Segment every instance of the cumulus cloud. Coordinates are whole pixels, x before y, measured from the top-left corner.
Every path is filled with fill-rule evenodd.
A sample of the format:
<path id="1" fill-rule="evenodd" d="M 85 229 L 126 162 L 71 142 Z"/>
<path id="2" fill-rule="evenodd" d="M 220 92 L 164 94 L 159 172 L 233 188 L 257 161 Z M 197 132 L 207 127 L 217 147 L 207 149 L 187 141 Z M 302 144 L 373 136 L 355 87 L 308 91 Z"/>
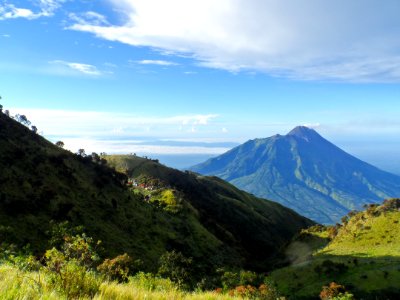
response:
<path id="1" fill-rule="evenodd" d="M 67 67 L 68 68 L 72 70 L 76 71 L 82 74 L 92 76 L 99 76 L 104 74 L 104 73 L 100 71 L 97 67 L 93 65 L 80 63 L 63 61 L 61 60 L 55 60 L 48 63 Z"/>
<path id="2" fill-rule="evenodd" d="M 158 49 L 164 53 L 183 55 L 195 58 L 201 66 L 232 71 L 251 70 L 267 73 L 271 75 L 307 80 L 334 80 L 356 82 L 400 82 L 400 20 L 397 15 L 400 10 L 400 2 L 396 0 L 388 0 L 383 3 L 375 0 L 334 1 L 246 0 L 168 0 L 109 0 L 116 10 L 126 13 L 121 18 L 126 23 L 113 25 L 101 25 L 89 22 L 72 24 L 69 29 L 90 32 L 101 38 L 136 46 L 146 46 Z"/>
<path id="3" fill-rule="evenodd" d="M 14 6 L 16 5 L 6 3 L 4 4 L 0 4 L 0 20 L 20 18 L 25 18 L 31 20 L 36 19 L 42 17 L 48 17 L 53 16 L 55 11 L 67 0 L 38 0 L 36 4 L 35 10 L 28 8 L 23 8 Z"/>

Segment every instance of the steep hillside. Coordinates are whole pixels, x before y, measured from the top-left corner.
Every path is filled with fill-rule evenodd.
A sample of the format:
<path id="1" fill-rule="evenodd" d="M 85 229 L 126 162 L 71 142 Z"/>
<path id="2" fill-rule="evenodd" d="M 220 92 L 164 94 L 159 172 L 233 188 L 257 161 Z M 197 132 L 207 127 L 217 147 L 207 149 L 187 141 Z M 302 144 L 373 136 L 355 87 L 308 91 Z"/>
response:
<path id="1" fill-rule="evenodd" d="M 384 199 L 400 195 L 400 177 L 380 170 L 348 154 L 320 136 L 317 132 L 306 127 L 297 127 L 284 136 L 277 135 L 264 139 L 251 140 L 225 153 L 202 164 L 192 167 L 191 170 L 205 175 L 214 175 L 226 180 L 240 188 L 263 198 L 271 199 L 293 209 L 299 213 L 321 223 L 334 223 L 339 221 L 341 217 L 351 210 L 361 208 L 364 204 L 378 202 Z"/>
<path id="2" fill-rule="evenodd" d="M 288 257 L 292 260 L 293 266 L 272 272 L 272 277 L 277 283 L 280 290 L 285 294 L 303 298 L 315 297 L 323 286 L 327 286 L 331 282 L 335 282 L 344 286 L 359 299 L 399 299 L 400 295 L 400 230 L 400 199 L 387 200 L 381 205 L 371 205 L 362 212 L 352 213 L 347 217 L 343 219 L 344 223 L 340 226 L 330 227 L 317 226 L 303 231 L 287 249 Z"/>
<path id="3" fill-rule="evenodd" d="M 269 266 L 269 259 L 302 228 L 311 225 L 310 221 L 279 205 L 258 199 L 216 178 L 200 177 L 166 168 L 158 163 L 138 158 L 131 160 L 135 165 L 129 175 L 140 175 L 150 170 L 153 177 L 158 177 L 169 186 L 163 195 L 167 198 L 175 192 L 179 195 L 179 209 L 171 211 L 147 201 L 141 190 L 126 187 L 127 177 L 111 168 L 94 156 L 79 156 L 59 148 L 7 116 L 0 113 L 0 241 L 22 245 L 30 244 L 31 249 L 39 254 L 48 247 L 47 241 L 53 224 L 67 219 L 72 225 L 83 225 L 90 236 L 103 241 L 104 256 L 113 256 L 126 252 L 133 257 L 143 259 L 145 269 L 154 270 L 161 254 L 168 250 L 175 249 L 194 259 L 199 267 L 205 269 L 220 266 L 240 266 L 252 268 L 265 268 Z"/>
<path id="4" fill-rule="evenodd" d="M 146 175 L 152 178 L 156 178 L 165 184 L 183 193 L 185 199 L 195 210 L 201 223 L 219 239 L 224 241 L 239 251 L 243 256 L 252 261 L 249 266 L 256 269 L 268 264 L 270 257 L 269 253 L 273 253 L 280 249 L 299 228 L 309 226 L 313 222 L 301 217 L 293 211 L 273 202 L 255 197 L 234 187 L 230 184 L 216 177 L 199 176 L 189 172 L 183 172 L 163 166 L 154 161 L 130 155 L 121 156 L 106 156 L 107 161 L 118 170 L 125 170 L 130 177 L 135 178 L 141 175 Z"/>

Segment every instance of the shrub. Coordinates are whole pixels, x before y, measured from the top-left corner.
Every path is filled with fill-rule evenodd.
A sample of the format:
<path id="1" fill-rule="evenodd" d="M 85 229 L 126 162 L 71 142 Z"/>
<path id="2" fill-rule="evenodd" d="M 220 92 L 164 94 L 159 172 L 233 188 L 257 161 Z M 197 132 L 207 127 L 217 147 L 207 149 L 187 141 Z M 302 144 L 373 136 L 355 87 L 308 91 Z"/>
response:
<path id="1" fill-rule="evenodd" d="M 45 269 L 49 282 L 56 287 L 58 291 L 66 295 L 67 298 L 93 297 L 99 289 L 101 281 L 91 268 L 100 259 L 95 251 L 100 242 L 94 243 L 92 238 L 88 237 L 84 234 L 73 236 L 68 235 L 64 237 L 64 243 L 59 250 L 55 248 L 46 251 L 44 259 L 46 265 Z"/>
<path id="2" fill-rule="evenodd" d="M 68 259 L 75 259 L 79 264 L 84 266 L 88 268 L 93 267 L 94 263 L 96 263 L 100 259 L 96 251 L 98 246 L 100 245 L 101 241 L 94 243 L 93 238 L 87 236 L 83 233 L 84 234 L 73 236 L 66 236 L 64 239 L 64 244 L 62 248 L 65 255 Z"/>
<path id="3" fill-rule="evenodd" d="M 249 271 L 241 270 L 237 272 L 228 271 L 224 272 L 221 277 L 221 282 L 224 289 L 225 290 L 233 289 L 234 288 L 238 286 L 249 286 L 247 285 L 257 286 L 263 283 L 264 277 L 257 274 L 257 273 Z"/>
<path id="4" fill-rule="evenodd" d="M 234 296 L 249 299 L 255 299 L 272 300 L 279 299 L 279 296 L 275 287 L 274 286 L 267 283 L 262 283 L 258 288 L 254 286 L 250 285 L 240 285 L 229 291 L 228 294 L 233 297 Z"/>
<path id="5" fill-rule="evenodd" d="M 129 267 L 132 261 L 128 254 L 124 253 L 126 254 L 120 255 L 112 259 L 105 259 L 104 262 L 97 267 L 97 270 L 107 278 L 107 279 L 112 280 L 125 281 L 127 280 L 130 268 Z"/>
<path id="6" fill-rule="evenodd" d="M 26 271 L 36 271 L 40 269 L 41 263 L 33 255 L 29 254 L 29 246 L 23 247 L 22 249 L 18 249 L 15 245 L 4 243 L 0 245 L 0 262 L 8 263 L 17 267 L 21 270 Z"/>
<path id="7" fill-rule="evenodd" d="M 49 243 L 50 247 L 54 247 L 59 248 L 63 246 L 66 237 L 69 236 L 69 237 L 79 235 L 83 233 L 83 226 L 80 226 L 72 227 L 68 221 L 57 223 L 53 221 L 50 222 L 51 227 L 49 231 L 45 232 L 49 237 Z"/>
<path id="8" fill-rule="evenodd" d="M 334 282 L 332 282 L 328 285 L 330 286 L 323 286 L 320 295 L 319 295 L 322 300 L 326 300 L 337 299 L 334 297 L 337 297 L 345 294 L 346 293 L 345 288 L 343 285 L 338 284 Z"/>
<path id="9" fill-rule="evenodd" d="M 68 260 L 66 256 L 61 252 L 54 248 L 53 249 L 46 251 L 45 257 L 46 261 L 46 266 L 45 270 L 47 274 L 47 278 L 50 284 L 55 286 L 59 292 L 63 294 L 68 298 L 74 299 L 82 297 L 93 297 L 97 292 L 101 283 L 101 281 L 93 271 L 89 270 L 76 259 L 72 259 Z"/>
<path id="10" fill-rule="evenodd" d="M 337 275 L 344 273 L 348 268 L 345 264 L 341 263 L 336 263 L 330 260 L 325 260 L 321 263 L 323 264 L 317 265 L 314 269 L 314 271 L 320 275 L 326 275 L 330 276 Z"/>
<path id="11" fill-rule="evenodd" d="M 341 226 L 338 225 L 336 226 L 329 226 L 327 227 L 328 237 L 331 239 L 335 238 L 337 236 L 339 227 Z"/>
<path id="12" fill-rule="evenodd" d="M 264 283 L 259 286 L 258 291 L 258 295 L 259 299 L 272 300 L 278 299 L 282 299 L 278 293 L 277 289 L 274 283 L 267 278 L 265 278 Z"/>
<path id="13" fill-rule="evenodd" d="M 192 264 L 192 258 L 186 258 L 182 253 L 174 251 L 170 251 L 172 252 L 167 252 L 162 255 L 159 260 L 159 264 L 160 264 L 158 272 L 160 276 L 168 278 L 182 288 L 187 286 L 190 282 L 191 276 L 190 272 Z"/>

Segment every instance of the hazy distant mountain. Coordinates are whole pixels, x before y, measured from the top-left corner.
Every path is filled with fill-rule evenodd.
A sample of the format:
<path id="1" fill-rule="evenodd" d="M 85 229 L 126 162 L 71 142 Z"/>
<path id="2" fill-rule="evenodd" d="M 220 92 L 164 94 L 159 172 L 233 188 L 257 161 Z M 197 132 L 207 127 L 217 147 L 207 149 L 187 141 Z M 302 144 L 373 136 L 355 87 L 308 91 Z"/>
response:
<path id="1" fill-rule="evenodd" d="M 360 209 L 364 203 L 379 202 L 385 198 L 400 197 L 400 177 L 381 170 L 350 155 L 323 138 L 315 130 L 301 126 L 295 128 L 286 135 L 276 135 L 268 138 L 251 140 L 215 158 L 210 159 L 204 163 L 194 166 L 190 170 L 207 175 L 215 175 L 230 182 L 240 188 L 264 198 L 272 199 L 295 210 L 301 214 L 322 223 L 335 223 L 350 210 Z"/>

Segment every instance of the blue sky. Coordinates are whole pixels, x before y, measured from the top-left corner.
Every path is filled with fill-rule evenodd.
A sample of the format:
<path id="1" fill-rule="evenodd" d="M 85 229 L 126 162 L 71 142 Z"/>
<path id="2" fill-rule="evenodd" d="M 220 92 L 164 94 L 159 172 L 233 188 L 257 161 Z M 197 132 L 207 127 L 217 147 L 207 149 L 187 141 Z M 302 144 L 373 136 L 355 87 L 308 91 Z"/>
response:
<path id="1" fill-rule="evenodd" d="M 215 155 L 249 139 L 285 133 L 295 126 L 307 124 L 315 128 L 324 136 L 351 153 L 399 174 L 400 126 L 400 21 L 398 17 L 400 2 L 363 0 L 329 2 L 320 0 L 298 1 L 214 0 L 108 0 L 98 1 L 48 0 L 0 1 L 0 93 L 3 97 L 2 104 L 13 113 L 25 113 L 44 135 L 52 140 L 63 139 L 73 152 L 82 147 L 90 151 L 146 153 L 153 156 L 162 155 Z"/>

